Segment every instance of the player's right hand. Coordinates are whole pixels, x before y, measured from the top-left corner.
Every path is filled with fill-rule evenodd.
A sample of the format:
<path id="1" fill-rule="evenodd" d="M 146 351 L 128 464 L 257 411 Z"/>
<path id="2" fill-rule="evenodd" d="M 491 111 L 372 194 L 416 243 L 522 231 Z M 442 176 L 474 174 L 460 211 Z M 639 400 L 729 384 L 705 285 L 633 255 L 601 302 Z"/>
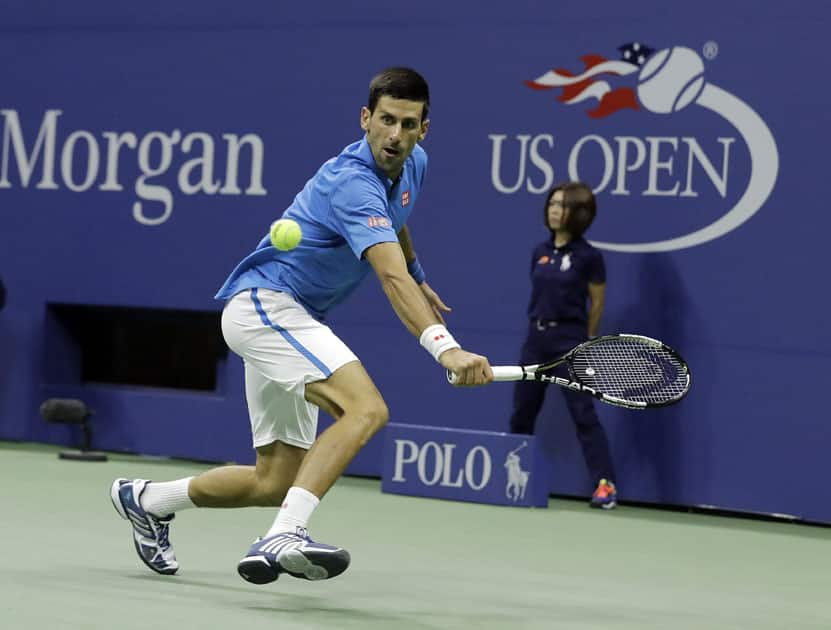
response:
<path id="1" fill-rule="evenodd" d="M 450 372 L 456 375 L 453 386 L 476 386 L 488 384 L 493 381 L 493 373 L 486 357 L 465 351 L 459 348 L 453 348 L 442 353 L 439 357 L 439 362 Z"/>

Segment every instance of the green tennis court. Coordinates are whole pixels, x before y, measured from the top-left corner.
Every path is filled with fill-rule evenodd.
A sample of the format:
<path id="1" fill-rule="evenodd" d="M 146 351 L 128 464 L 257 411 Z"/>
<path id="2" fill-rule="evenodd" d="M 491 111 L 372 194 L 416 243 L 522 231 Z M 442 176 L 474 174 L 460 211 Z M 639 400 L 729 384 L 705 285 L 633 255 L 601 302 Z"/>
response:
<path id="1" fill-rule="evenodd" d="M 434 628 L 658 629 L 802 630 L 831 628 L 828 558 L 829 528 L 680 513 L 623 506 L 612 512 L 591 511 L 583 502 L 553 499 L 548 510 L 525 510 L 381 494 L 378 480 L 343 478 L 313 516 L 312 536 L 349 548 L 354 562 L 347 573 L 331 581 L 309 582 L 286 577 L 261 588 L 242 581 L 235 565 L 254 537 L 266 530 L 275 513 L 265 509 L 185 511 L 178 515 L 170 533 L 181 565 L 179 574 L 168 578 L 151 573 L 134 555 L 129 524 L 117 517 L 109 501 L 109 487 L 114 476 L 172 479 L 208 469 L 209 465 L 113 455 L 107 464 L 60 461 L 51 447 L 0 443 L 0 540 L 0 628 L 17 629 L 282 628 L 430 629 Z"/>

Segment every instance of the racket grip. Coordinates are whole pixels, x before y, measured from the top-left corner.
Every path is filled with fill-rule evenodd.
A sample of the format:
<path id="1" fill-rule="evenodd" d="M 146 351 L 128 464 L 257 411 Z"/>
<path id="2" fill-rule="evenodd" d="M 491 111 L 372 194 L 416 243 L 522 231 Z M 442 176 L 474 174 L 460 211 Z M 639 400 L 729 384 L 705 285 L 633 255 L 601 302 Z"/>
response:
<path id="1" fill-rule="evenodd" d="M 527 372 L 521 366 L 492 366 L 492 370 L 494 375 L 494 381 L 501 382 L 525 380 Z"/>
<path id="2" fill-rule="evenodd" d="M 524 379 L 527 373 L 521 366 L 492 366 L 493 373 L 495 382 L 519 381 Z M 448 370 L 447 375 L 448 382 L 451 384 L 455 384 L 457 377 L 456 375 Z"/>

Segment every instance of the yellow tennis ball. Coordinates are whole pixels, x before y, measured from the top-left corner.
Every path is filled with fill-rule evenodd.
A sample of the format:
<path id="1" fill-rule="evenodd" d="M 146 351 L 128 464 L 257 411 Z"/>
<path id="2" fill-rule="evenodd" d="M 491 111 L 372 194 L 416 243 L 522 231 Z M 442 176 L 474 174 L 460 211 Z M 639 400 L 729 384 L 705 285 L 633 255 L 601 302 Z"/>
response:
<path id="1" fill-rule="evenodd" d="M 272 224 L 270 231 L 270 240 L 273 246 L 279 250 L 284 251 L 288 251 L 294 249 L 300 242 L 302 238 L 302 231 L 298 223 L 290 219 L 279 219 Z"/>

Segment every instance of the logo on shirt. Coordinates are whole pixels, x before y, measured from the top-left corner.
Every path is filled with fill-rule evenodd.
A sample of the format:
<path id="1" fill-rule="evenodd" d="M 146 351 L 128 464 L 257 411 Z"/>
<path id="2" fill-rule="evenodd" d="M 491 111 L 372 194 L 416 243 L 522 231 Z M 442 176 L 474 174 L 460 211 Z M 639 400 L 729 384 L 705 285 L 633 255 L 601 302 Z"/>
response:
<path id="1" fill-rule="evenodd" d="M 571 253 L 566 253 L 561 260 L 560 271 L 566 271 L 570 269 L 572 265 L 571 262 Z"/>
<path id="2" fill-rule="evenodd" d="M 548 256 L 544 255 L 538 259 L 537 264 L 544 264 L 548 263 L 550 259 Z"/>
<path id="3" fill-rule="evenodd" d="M 409 204 L 410 200 L 410 191 L 408 190 L 402 193 L 401 199 L 401 203 L 402 207 L 406 206 Z"/>
<path id="4" fill-rule="evenodd" d="M 367 217 L 367 223 L 370 228 L 380 227 L 384 228 L 388 228 L 392 225 L 389 219 L 385 217 Z"/>

